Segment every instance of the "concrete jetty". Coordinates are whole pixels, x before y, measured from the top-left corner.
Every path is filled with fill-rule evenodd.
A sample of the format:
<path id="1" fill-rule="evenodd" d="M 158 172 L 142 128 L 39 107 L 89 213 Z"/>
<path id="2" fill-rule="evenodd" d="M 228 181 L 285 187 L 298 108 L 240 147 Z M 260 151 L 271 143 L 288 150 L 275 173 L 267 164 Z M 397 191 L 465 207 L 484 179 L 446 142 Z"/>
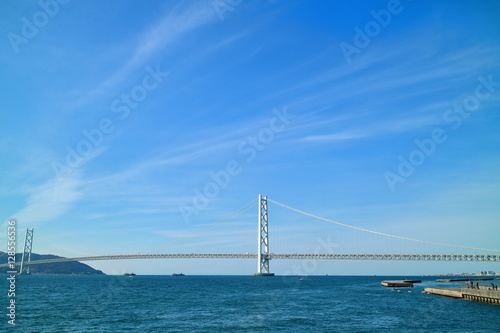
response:
<path id="1" fill-rule="evenodd" d="M 430 294 L 445 296 L 454 298 L 458 298 L 472 300 L 481 302 L 485 303 L 496 304 L 500 304 L 500 291 L 496 290 L 489 289 L 486 287 L 482 287 L 481 289 L 463 288 L 425 288 L 423 292 Z"/>
<path id="2" fill-rule="evenodd" d="M 421 283 L 421 280 L 386 280 L 381 282 L 381 285 L 387 287 L 413 287 L 413 284 L 416 283 Z"/>

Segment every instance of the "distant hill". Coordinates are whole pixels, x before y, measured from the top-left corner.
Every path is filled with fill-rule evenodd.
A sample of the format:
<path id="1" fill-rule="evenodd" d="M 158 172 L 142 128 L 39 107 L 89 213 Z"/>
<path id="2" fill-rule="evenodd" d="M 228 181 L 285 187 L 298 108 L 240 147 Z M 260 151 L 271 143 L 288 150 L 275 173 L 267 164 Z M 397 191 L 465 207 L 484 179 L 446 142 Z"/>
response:
<path id="1" fill-rule="evenodd" d="M 53 263 L 41 264 L 30 266 L 30 274 L 56 274 L 79 275 L 105 275 L 102 271 L 96 270 L 89 266 L 80 262 L 63 262 L 59 263 Z M 31 261 L 49 259 L 63 258 L 63 257 L 52 255 L 43 255 L 32 253 L 31 256 Z M 0 251 L 0 263 L 7 263 L 7 253 Z M 0 274 L 5 274 L 9 270 L 8 267 L 0 267 Z M 16 262 L 21 262 L 22 254 L 17 253 L 16 256 Z"/>

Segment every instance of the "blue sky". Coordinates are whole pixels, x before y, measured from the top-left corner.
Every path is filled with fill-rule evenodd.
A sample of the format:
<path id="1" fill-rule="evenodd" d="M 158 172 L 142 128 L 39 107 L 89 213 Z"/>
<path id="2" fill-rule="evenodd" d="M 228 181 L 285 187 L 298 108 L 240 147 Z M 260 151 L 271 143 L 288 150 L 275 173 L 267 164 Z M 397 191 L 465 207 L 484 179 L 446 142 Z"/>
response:
<path id="1" fill-rule="evenodd" d="M 499 166 L 500 44 L 499 4 L 494 1 L 462 2 L 398 1 L 252 1 L 66 1 L 45 0 L 39 1 L 3 1 L 0 5 L 2 101 L 0 127 L 2 220 L 18 219 L 20 236 L 26 227 L 35 227 L 34 252 L 62 255 L 136 253 L 155 248 L 154 252 L 256 252 L 256 206 L 198 237 L 168 248 L 161 246 L 216 222 L 263 194 L 276 201 L 322 217 L 376 231 L 435 242 L 498 250 L 500 182 Z M 326 239 L 336 244 L 338 251 L 471 252 L 460 248 L 426 246 L 347 230 L 333 224 L 308 218 L 270 204 L 271 252 L 312 252 Z M 489 270 L 500 271 L 498 264 L 463 263 L 343 262 L 320 262 L 310 274 L 419 274 Z M 257 266 L 253 261 L 162 261 L 95 262 L 90 264 L 112 275 L 132 270 L 140 274 L 167 274 L 179 270 L 194 274 L 251 274 Z M 301 262 L 272 262 L 275 273 L 286 273 Z"/>

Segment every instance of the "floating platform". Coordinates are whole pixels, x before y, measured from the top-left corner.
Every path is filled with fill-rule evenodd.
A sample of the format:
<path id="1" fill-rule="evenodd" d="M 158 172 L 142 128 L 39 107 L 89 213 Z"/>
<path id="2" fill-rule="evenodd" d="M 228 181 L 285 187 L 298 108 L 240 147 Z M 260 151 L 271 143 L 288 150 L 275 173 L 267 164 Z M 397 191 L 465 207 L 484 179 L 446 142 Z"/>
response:
<path id="1" fill-rule="evenodd" d="M 416 283 L 421 283 L 421 280 L 386 280 L 381 282 L 381 285 L 387 287 L 413 287 L 413 284 Z"/>
<path id="2" fill-rule="evenodd" d="M 254 273 L 253 276 L 267 276 L 265 277 L 270 276 L 275 276 L 275 274 L 273 273 Z"/>
<path id="3" fill-rule="evenodd" d="M 458 288 L 425 288 L 424 292 L 428 294 L 438 295 L 455 298 L 472 300 L 485 303 L 496 304 L 500 304 L 500 291 L 487 289 L 483 287 L 484 289 Z"/>

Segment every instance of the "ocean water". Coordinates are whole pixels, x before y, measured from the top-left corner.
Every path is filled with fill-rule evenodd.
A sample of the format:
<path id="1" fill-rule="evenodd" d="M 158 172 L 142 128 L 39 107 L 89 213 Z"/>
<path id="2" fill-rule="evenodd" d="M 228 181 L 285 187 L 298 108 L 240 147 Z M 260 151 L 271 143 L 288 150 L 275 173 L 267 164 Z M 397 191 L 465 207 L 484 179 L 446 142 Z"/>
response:
<path id="1" fill-rule="evenodd" d="M 383 279 L 399 279 L 403 277 L 330 276 L 290 277 L 214 276 L 138 276 L 134 277 L 112 276 L 18 276 L 16 283 L 16 327 L 7 324 L 8 317 L 3 315 L 2 331 L 31 332 L 500 332 L 500 306 L 423 294 L 423 288 L 435 286 L 451 287 L 456 285 L 435 282 L 435 278 L 405 277 L 424 280 L 413 288 L 391 290 L 380 285 Z M 8 284 L 4 274 L 2 281 L 4 311 L 6 315 Z"/>

